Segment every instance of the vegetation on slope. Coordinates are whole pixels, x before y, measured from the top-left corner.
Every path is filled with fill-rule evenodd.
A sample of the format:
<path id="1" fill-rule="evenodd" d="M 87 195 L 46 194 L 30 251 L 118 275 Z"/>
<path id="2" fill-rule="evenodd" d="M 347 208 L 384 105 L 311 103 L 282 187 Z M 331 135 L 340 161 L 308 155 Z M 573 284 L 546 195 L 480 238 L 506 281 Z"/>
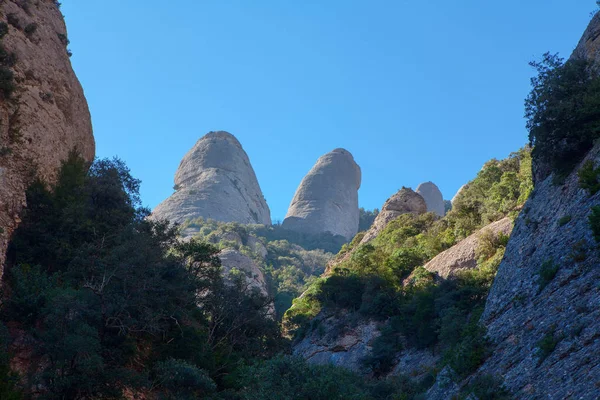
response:
<path id="1" fill-rule="evenodd" d="M 315 317 L 322 310 L 344 309 L 370 319 L 387 321 L 381 337 L 374 344 L 373 355 L 364 361 L 367 369 L 377 374 L 385 374 L 393 365 L 394 355 L 405 345 L 418 348 L 437 347 L 448 355 L 444 358 L 460 374 L 466 373 L 482 362 L 485 356 L 485 340 L 477 321 L 507 243 L 507 237 L 487 235 L 480 241 L 478 269 L 461 274 L 455 279 L 441 282 L 421 267 L 433 257 L 484 226 L 509 214 L 514 215 L 532 191 L 531 161 L 530 150 L 525 148 L 501 161 L 493 160 L 486 163 L 475 179 L 465 186 L 453 204 L 453 209 L 441 220 L 431 213 L 418 216 L 406 214 L 391 222 L 379 236 L 368 244 L 359 245 L 360 240 L 355 240 L 341 251 L 354 250 L 350 256 L 336 265 L 328 276 L 316 280 L 285 315 L 284 323 L 287 330 L 299 338 L 317 327 L 318 321 Z"/>

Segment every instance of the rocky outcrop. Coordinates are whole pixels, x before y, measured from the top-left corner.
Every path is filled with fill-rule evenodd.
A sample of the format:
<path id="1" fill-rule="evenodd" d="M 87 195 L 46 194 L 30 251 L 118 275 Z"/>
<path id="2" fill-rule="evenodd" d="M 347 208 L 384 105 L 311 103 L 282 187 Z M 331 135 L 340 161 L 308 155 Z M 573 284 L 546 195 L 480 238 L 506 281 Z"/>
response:
<path id="1" fill-rule="evenodd" d="M 316 234 L 326 232 L 345 237 L 349 240 L 358 232 L 359 219 L 358 192 L 361 182 L 361 171 L 350 152 L 343 149 L 336 149 L 321 157 L 301 182 L 290 205 L 282 227 L 295 231 Z"/>
<path id="2" fill-rule="evenodd" d="M 175 175 L 175 193 L 156 207 L 151 218 L 168 220 L 175 223 L 180 223 L 200 217 L 225 222 L 236 222 L 244 224 L 271 224 L 270 212 L 248 157 L 238 140 L 232 134 L 222 131 L 208 133 L 202 137 L 184 157 Z"/>
<path id="3" fill-rule="evenodd" d="M 427 182 L 420 184 L 417 188 L 415 192 L 422 196 L 426 203 L 428 212 L 432 212 L 441 217 L 445 216 L 445 205 L 443 197 L 441 192 L 437 186 L 432 182 Z"/>
<path id="4" fill-rule="evenodd" d="M 25 189 L 36 174 L 50 184 L 55 181 L 57 170 L 72 150 L 77 150 L 88 162 L 94 159 L 95 147 L 89 110 L 82 88 L 72 68 L 67 49 L 67 33 L 63 17 L 54 1 L 44 0 L 33 2 L 6 0 L 0 4 L 0 21 L 7 24 L 8 32 L 0 41 L 14 65 L 3 58 L 4 68 L 10 70 L 14 75 L 13 81 L 15 89 L 10 97 L 4 95 L 0 103 L 0 277 L 8 240 L 19 222 L 19 215 L 25 204 Z"/>
<path id="5" fill-rule="evenodd" d="M 427 206 L 424 198 L 411 189 L 404 187 L 386 201 L 371 227 L 367 232 L 361 241 L 361 245 L 372 240 L 393 220 L 397 218 L 401 215 L 411 213 L 417 215 L 423 214 L 427 212 Z"/>
<path id="6" fill-rule="evenodd" d="M 364 359 L 371 355 L 373 341 L 381 335 L 380 329 L 383 323 L 371 320 L 358 321 L 355 315 L 350 314 L 328 313 L 325 309 L 314 320 L 313 325 L 317 328 L 308 332 L 306 336 L 293 345 L 293 353 L 315 364 L 331 364 L 343 367 L 357 373 L 368 375 L 372 373 L 365 367 Z M 439 360 L 439 356 L 428 350 L 406 349 L 397 354 L 394 361 L 395 366 L 388 375 L 403 375 L 407 374 L 417 380 L 430 371 Z"/>
<path id="7" fill-rule="evenodd" d="M 592 207 L 600 204 L 600 192 L 593 196 L 579 187 L 577 171 L 573 171 L 561 187 L 552 183 L 552 175 L 537 185 L 517 220 L 487 301 L 482 321 L 487 328 L 489 337 L 493 344 L 493 352 L 478 373 L 503 376 L 505 385 L 517 398 L 578 399 L 597 398 L 600 380 L 600 310 L 598 303 L 600 296 L 600 254 L 592 233 L 588 219 Z M 596 147 L 586 158 L 600 165 L 600 147 Z"/>
<path id="8" fill-rule="evenodd" d="M 477 250 L 481 236 L 487 233 L 496 237 L 501 234 L 509 236 L 512 230 L 513 224 L 512 220 L 508 217 L 492 223 L 466 238 L 447 250 L 439 254 L 426 264 L 424 268 L 430 272 L 437 274 L 441 278 L 446 279 L 461 271 L 473 269 L 477 267 Z"/>
<path id="9" fill-rule="evenodd" d="M 363 366 L 362 359 L 371 353 L 372 341 L 380 335 L 380 324 L 374 321 L 369 321 L 349 327 L 345 324 L 345 320 L 337 315 L 320 315 L 315 320 L 315 324 L 319 324 L 317 331 L 312 331 L 294 346 L 293 353 L 314 364 L 331 364 L 340 366 L 358 373 L 363 372 Z"/>
<path id="10" fill-rule="evenodd" d="M 597 65 L 600 65 L 600 14 L 596 14 L 592 19 L 590 23 L 581 38 L 571 57 L 579 59 L 586 59 Z"/>
<path id="11" fill-rule="evenodd" d="M 255 288 L 260 291 L 263 295 L 268 296 L 267 284 L 264 274 L 251 258 L 250 258 L 236 250 L 232 249 L 223 249 L 218 255 L 221 261 L 223 268 L 223 273 L 225 277 L 229 276 L 234 268 L 236 269 L 244 274 L 246 280 L 251 288 Z"/>

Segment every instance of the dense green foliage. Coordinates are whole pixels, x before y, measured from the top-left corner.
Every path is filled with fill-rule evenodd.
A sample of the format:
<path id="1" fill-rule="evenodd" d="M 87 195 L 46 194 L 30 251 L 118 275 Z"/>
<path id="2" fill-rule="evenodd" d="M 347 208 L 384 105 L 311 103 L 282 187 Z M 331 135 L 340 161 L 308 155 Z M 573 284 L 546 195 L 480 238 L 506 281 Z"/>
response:
<path id="1" fill-rule="evenodd" d="M 278 357 L 263 363 L 248 367 L 242 370 L 237 378 L 237 385 L 241 390 L 241 400 L 293 400 L 297 399 L 326 400 L 406 400 L 414 398 L 420 389 L 406 378 L 398 377 L 386 380 L 369 382 L 346 370 L 329 365 L 310 365 L 300 359 L 288 357 Z"/>
<path id="2" fill-rule="evenodd" d="M 39 384 L 48 389 L 41 397 L 49 399 L 119 398 L 125 389 L 134 391 L 151 389 L 169 398 L 183 398 L 207 393 L 223 385 L 223 379 L 246 360 L 269 356 L 279 349 L 279 332 L 276 323 L 267 317 L 270 300 L 247 288 L 241 278 L 226 284 L 221 275 L 221 266 L 214 246 L 194 241 L 181 243 L 176 240 L 176 230 L 165 224 L 147 221 L 148 212 L 139 206 L 138 183 L 119 160 L 98 160 L 89 168 L 81 158 L 73 154 L 61 170 L 56 187 L 51 192 L 40 182 L 33 183 L 27 194 L 28 208 L 9 248 L 8 256 L 7 285 L 11 288 L 2 299 L 1 319 L 19 327 L 32 343 L 33 364 L 44 358 L 43 368 L 34 370 L 26 378 L 28 386 Z"/>
<path id="3" fill-rule="evenodd" d="M 431 213 L 418 216 L 411 214 L 402 215 L 392 222 L 370 243 L 360 245 L 360 235 L 341 250 L 338 260 L 328 276 L 315 280 L 301 298 L 296 299 L 292 308 L 286 312 L 284 322 L 286 330 L 299 338 L 319 326 L 318 314 L 324 309 L 341 309 L 364 318 L 385 321 L 381 336 L 374 341 L 372 354 L 364 360 L 365 368 L 376 375 L 387 373 L 393 365 L 394 355 L 402 349 L 403 344 L 417 348 L 436 348 L 444 354 L 444 362 L 451 365 L 458 374 L 466 375 L 480 365 L 487 356 L 485 333 L 477 323 L 498 266 L 503 256 L 508 237 L 485 232 L 481 234 L 477 251 L 478 269 L 464 272 L 453 279 L 441 281 L 421 267 L 432 258 L 482 227 L 507 215 L 514 215 L 532 191 L 531 160 L 529 149 L 525 148 L 501 161 L 493 160 L 487 163 L 474 180 L 468 183 L 458 196 L 451 211 L 441 220 Z"/>
<path id="4" fill-rule="evenodd" d="M 194 237 L 198 240 L 211 243 L 220 248 L 231 248 L 239 251 L 253 260 L 257 267 L 261 269 L 265 275 L 269 285 L 269 291 L 274 299 L 276 314 L 280 320 L 284 313 L 292 305 L 292 300 L 303 292 L 307 284 L 323 273 L 326 265 L 334 255 L 327 253 L 320 249 L 306 250 L 302 247 L 287 240 L 275 239 L 290 232 L 279 227 L 268 227 L 261 225 L 243 225 L 236 223 L 225 223 L 199 218 L 181 225 L 181 230 L 195 233 Z M 323 235 L 316 235 L 311 240 L 316 240 Z M 312 236 L 304 235 L 298 237 L 309 238 Z M 322 236 L 330 239 L 332 235 Z"/>
<path id="5" fill-rule="evenodd" d="M 600 189 L 600 182 L 599 178 L 600 174 L 600 167 L 595 168 L 593 161 L 589 160 L 578 170 L 579 183 L 581 188 L 588 190 L 591 195 L 596 194 Z"/>
<path id="6" fill-rule="evenodd" d="M 531 79 L 532 89 L 525 102 L 527 125 L 531 145 L 534 146 L 533 155 L 536 165 L 563 175 L 570 171 L 582 158 L 600 135 L 600 79 L 589 63 L 584 60 L 572 59 L 565 61 L 556 55 L 546 53 L 541 61 L 529 63 L 537 70 L 537 75 Z"/>
<path id="7" fill-rule="evenodd" d="M 358 230 L 361 232 L 368 230 L 371 226 L 379 213 L 379 211 L 377 208 L 371 211 L 365 209 L 361 207 L 359 210 L 359 226 Z"/>
<path id="8" fill-rule="evenodd" d="M 307 250 L 322 250 L 329 253 L 337 253 L 347 240 L 342 236 L 333 234 L 326 232 L 318 234 L 312 234 L 293 231 L 286 229 L 280 224 L 274 224 L 270 226 L 260 225 L 242 225 L 233 223 L 239 230 L 243 230 L 247 234 L 262 238 L 266 241 L 270 242 L 275 241 L 285 241 L 299 246 Z M 207 236 L 218 229 L 222 225 L 229 225 L 210 220 L 204 220 L 202 217 L 190 220 L 181 225 L 182 230 L 188 229 L 192 231 L 199 231 L 201 236 Z"/>

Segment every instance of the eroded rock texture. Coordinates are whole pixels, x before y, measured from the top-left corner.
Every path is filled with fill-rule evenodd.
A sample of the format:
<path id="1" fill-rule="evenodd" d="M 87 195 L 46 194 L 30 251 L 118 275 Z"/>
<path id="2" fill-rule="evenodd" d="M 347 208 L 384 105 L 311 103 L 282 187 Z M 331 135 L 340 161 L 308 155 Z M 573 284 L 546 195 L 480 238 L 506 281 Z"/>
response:
<path id="1" fill-rule="evenodd" d="M 588 219 L 592 207 L 600 204 L 600 193 L 592 196 L 585 190 L 580 188 L 577 174 L 575 170 L 561 186 L 552 184 L 552 175 L 538 184 L 517 220 L 503 259 L 488 298 L 482 320 L 488 330 L 488 335 L 494 345 L 492 354 L 479 372 L 503 376 L 505 385 L 517 398 L 578 399 L 597 398 L 600 381 L 600 310 L 597 303 L 600 298 L 600 254 L 592 233 Z M 600 164 L 600 150 L 597 146 L 586 158 Z M 555 341 L 556 347 L 545 352 L 540 349 L 540 341 Z M 556 276 L 547 273 L 556 267 Z M 546 280 L 542 276 L 546 270 Z"/>
<path id="2" fill-rule="evenodd" d="M 321 157 L 305 177 L 298 188 L 288 210 L 283 226 L 288 229 L 300 232 L 317 234 L 327 232 L 350 239 L 358 232 L 359 219 L 358 192 L 361 182 L 361 171 L 350 152 L 344 149 L 336 149 Z"/>
<path id="3" fill-rule="evenodd" d="M 208 133 L 201 138 L 182 160 L 175 176 L 175 193 L 156 207 L 152 214 L 153 218 L 168 220 L 175 223 L 180 223 L 200 217 L 225 222 L 236 222 L 244 224 L 271 224 L 270 212 L 249 159 L 238 140 L 232 134 L 222 131 Z"/>
<path id="4" fill-rule="evenodd" d="M 19 215 L 25 204 L 25 189 L 36 174 L 50 184 L 54 182 L 58 168 L 72 150 L 76 149 L 88 162 L 94 159 L 95 147 L 89 110 L 82 88 L 72 68 L 67 49 L 67 33 L 63 17 L 53 0 L 23 1 L 7 0 L 0 3 L 0 20 L 8 25 L 8 32 L 0 41 L 8 54 L 14 54 L 15 65 L 9 68 L 14 74 L 15 89 L 10 97 L 1 96 L 0 101 L 0 277 L 2 273 L 6 247 L 12 233 L 19 223 Z"/>

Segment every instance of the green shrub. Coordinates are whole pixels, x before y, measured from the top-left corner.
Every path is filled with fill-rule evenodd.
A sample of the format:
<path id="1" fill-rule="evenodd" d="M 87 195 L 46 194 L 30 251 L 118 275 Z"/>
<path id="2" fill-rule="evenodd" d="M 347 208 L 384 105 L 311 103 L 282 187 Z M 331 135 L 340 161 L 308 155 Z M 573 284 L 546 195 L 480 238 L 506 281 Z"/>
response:
<path id="1" fill-rule="evenodd" d="M 216 391 L 216 385 L 206 372 L 199 369 L 197 367 L 182 360 L 169 359 L 158 363 L 153 370 L 155 375 L 153 387 L 158 388 L 163 396 L 164 399 L 181 400 L 189 399 L 190 400 L 201 398 Z"/>
<path id="2" fill-rule="evenodd" d="M 553 280 L 559 270 L 559 266 L 554 263 L 554 261 L 549 259 L 542 263 L 539 272 L 539 280 L 538 278 L 539 290 L 541 291 Z"/>
<path id="3" fill-rule="evenodd" d="M 24 33 L 28 36 L 29 36 L 33 35 L 36 31 L 38 27 L 37 23 L 29 23 L 24 29 Z"/>
<path id="4" fill-rule="evenodd" d="M 591 212 L 588 218 L 590 228 L 592 231 L 594 238 L 597 243 L 600 243 L 600 206 L 596 206 L 592 207 Z"/>
<path id="5" fill-rule="evenodd" d="M 540 178 L 544 178 L 552 171 L 563 175 L 572 169 L 593 145 L 594 140 L 600 136 L 600 79 L 590 72 L 591 67 L 587 61 L 578 59 L 571 59 L 566 62 L 556 55 L 545 53 L 541 62 L 533 62 L 529 64 L 537 70 L 537 76 L 531 79 L 532 89 L 525 102 L 527 125 L 530 143 L 533 147 L 533 158 L 541 174 Z"/>
<path id="6" fill-rule="evenodd" d="M 484 375 L 482 376 L 478 376 L 470 382 L 468 386 L 461 390 L 460 397 L 461 400 L 466 400 L 474 396 L 478 399 L 495 400 L 511 400 L 512 397 L 508 391 L 503 385 L 499 379 L 491 375 Z"/>
<path id="7" fill-rule="evenodd" d="M 5 22 L 0 22 L 0 39 L 2 39 L 8 32 L 9 31 L 8 24 L 4 23 Z"/>
<path id="8" fill-rule="evenodd" d="M 597 193 L 600 189 L 600 183 L 599 179 L 600 171 L 600 167 L 596 168 L 595 169 L 593 161 L 589 160 L 578 170 L 579 183 L 580 187 L 589 191 L 590 194 L 593 195 Z"/>
<path id="9" fill-rule="evenodd" d="M 5 326 L 0 322 L 0 399 L 5 400 L 21 400 L 24 398 L 21 392 L 18 388 L 19 376 L 11 370 L 9 363 L 9 357 L 8 348 L 10 340 L 10 336 Z"/>
<path id="10" fill-rule="evenodd" d="M 562 217 L 558 220 L 558 225 L 561 227 L 565 225 L 571 221 L 573 216 L 567 215 Z"/>
<path id="11" fill-rule="evenodd" d="M 558 344 L 562 339 L 562 337 L 556 335 L 555 328 L 552 328 L 551 331 L 546 334 L 537 344 L 538 349 L 537 354 L 539 361 L 540 365 L 555 349 Z"/>

